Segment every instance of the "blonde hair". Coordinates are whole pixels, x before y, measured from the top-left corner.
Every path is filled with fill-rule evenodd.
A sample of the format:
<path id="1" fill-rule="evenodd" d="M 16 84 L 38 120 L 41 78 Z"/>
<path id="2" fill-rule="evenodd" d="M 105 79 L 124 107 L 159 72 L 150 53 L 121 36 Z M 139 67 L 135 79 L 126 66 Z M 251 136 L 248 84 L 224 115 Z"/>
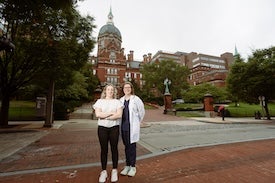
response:
<path id="1" fill-rule="evenodd" d="M 117 90 L 115 86 L 113 84 L 109 83 L 105 85 L 101 94 L 101 99 L 105 99 L 106 97 L 106 90 L 108 86 L 109 86 L 113 87 L 114 91 L 113 98 L 116 99 L 117 99 Z"/>

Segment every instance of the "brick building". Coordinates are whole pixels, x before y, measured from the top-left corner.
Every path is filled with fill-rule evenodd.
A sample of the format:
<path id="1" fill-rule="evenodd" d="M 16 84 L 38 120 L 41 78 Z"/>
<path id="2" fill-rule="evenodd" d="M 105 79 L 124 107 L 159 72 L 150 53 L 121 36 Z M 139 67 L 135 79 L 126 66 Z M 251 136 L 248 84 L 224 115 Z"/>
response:
<path id="1" fill-rule="evenodd" d="M 192 52 L 185 56 L 185 62 L 188 68 L 190 68 L 191 73 L 189 76 L 189 83 L 192 85 L 197 85 L 203 83 L 209 83 L 215 86 L 221 87 L 225 86 L 225 80 L 227 76 L 231 66 L 234 60 L 233 54 L 231 53 L 223 53 L 220 57 L 216 56 L 209 55 L 203 54 L 199 54 Z"/>
<path id="2" fill-rule="evenodd" d="M 152 58 L 151 62 L 159 62 L 163 60 L 172 60 L 182 65 L 186 66 L 190 69 L 191 73 L 189 76 L 188 81 L 191 85 L 197 85 L 203 83 L 210 83 L 216 86 L 221 87 L 225 86 L 225 80 L 231 65 L 234 60 L 233 54 L 228 52 L 220 55 L 220 57 L 211 55 L 201 54 L 194 52 L 189 53 L 181 52 L 169 53 L 171 52 L 158 51 Z"/>
<path id="3" fill-rule="evenodd" d="M 112 83 L 117 86 L 121 86 L 122 83 L 126 81 L 135 81 L 141 87 L 143 83 L 140 68 L 143 64 L 154 62 L 160 62 L 164 60 L 172 60 L 182 65 L 186 66 L 190 69 L 191 73 L 189 76 L 188 81 L 191 85 L 197 85 L 203 83 L 210 83 L 216 86 L 222 87 L 225 86 L 225 80 L 233 60 L 233 53 L 224 53 L 219 56 L 215 56 L 203 54 L 199 54 L 195 52 L 187 53 L 178 51 L 174 53 L 169 52 L 159 51 L 154 55 L 150 53 L 143 55 L 143 61 L 138 61 L 134 60 L 134 51 L 132 51 L 126 56 L 122 47 L 122 37 L 120 31 L 114 24 L 112 11 L 110 10 L 107 23 L 100 29 L 97 40 L 98 45 L 97 54 L 89 59 L 93 66 L 93 74 L 98 77 L 102 86 L 108 83 Z"/>
<path id="4" fill-rule="evenodd" d="M 120 32 L 118 28 L 114 24 L 113 19 L 113 15 L 111 9 L 108 15 L 108 20 L 106 24 L 102 26 L 99 32 L 97 41 L 98 43 L 98 49 L 96 57 L 91 57 L 90 61 L 93 65 L 93 74 L 98 76 L 102 86 L 107 83 L 111 83 L 117 86 L 119 86 L 126 81 L 135 81 L 139 85 L 141 85 L 141 80 L 142 76 L 140 73 L 140 66 L 142 62 L 134 60 L 134 51 L 130 51 L 130 53 L 125 56 L 124 49 L 121 45 L 122 45 L 122 37 Z"/>
<path id="5" fill-rule="evenodd" d="M 172 52 L 170 52 L 159 50 L 152 58 L 151 62 L 159 62 L 163 60 L 172 60 L 177 63 L 181 65 L 186 65 L 185 60 L 185 56 L 189 53 L 181 52 L 178 51 L 174 53 Z"/>

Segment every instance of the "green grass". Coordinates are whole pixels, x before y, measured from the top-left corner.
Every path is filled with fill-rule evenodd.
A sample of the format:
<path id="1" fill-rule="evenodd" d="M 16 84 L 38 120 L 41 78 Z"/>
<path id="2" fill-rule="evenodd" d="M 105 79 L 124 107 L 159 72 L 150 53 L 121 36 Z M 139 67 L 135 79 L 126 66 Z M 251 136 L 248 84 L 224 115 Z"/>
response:
<path id="1" fill-rule="evenodd" d="M 10 103 L 9 116 L 9 120 L 32 120 L 36 119 L 36 102 L 30 101 L 11 101 Z M 259 110 L 263 116 L 263 111 L 261 106 L 259 104 L 255 104 L 251 105 L 246 103 L 239 103 L 239 106 L 235 106 L 235 103 L 232 103 L 225 109 L 229 110 L 231 116 L 234 117 L 254 117 L 254 113 Z M 204 116 L 204 112 L 202 111 L 178 111 L 176 116 L 195 117 L 200 117 Z M 174 108 L 191 109 L 197 109 L 203 107 L 203 105 L 201 104 L 185 103 L 183 104 L 178 104 L 174 105 Z M 275 115 L 275 103 L 270 103 L 268 104 L 270 116 L 274 117 Z M 154 107 L 149 105 L 145 105 L 145 109 L 154 109 Z"/>
<path id="2" fill-rule="evenodd" d="M 12 101 L 10 102 L 9 115 L 9 120 L 31 120 L 35 119 L 36 115 L 36 111 L 35 106 L 36 108 L 36 103 L 31 101 Z"/>
<path id="3" fill-rule="evenodd" d="M 36 104 L 35 102 L 31 101 L 11 101 L 10 104 L 10 108 L 17 108 L 22 107 L 31 108 L 35 108 Z"/>
<path id="4" fill-rule="evenodd" d="M 203 104 L 197 103 L 185 103 L 181 104 L 175 104 L 173 107 L 177 109 L 182 108 L 188 109 L 188 108 L 192 109 L 201 108 L 203 107 Z"/>
<path id="5" fill-rule="evenodd" d="M 203 111 L 202 112 L 194 111 L 177 111 L 177 116 L 192 117 L 205 117 L 205 115 Z"/>
<path id="6" fill-rule="evenodd" d="M 254 113 L 258 111 L 263 115 L 264 112 L 263 111 L 262 106 L 258 105 L 260 104 L 255 104 L 239 103 L 239 106 L 235 106 L 235 103 L 230 103 L 228 107 L 225 108 L 229 110 L 231 116 L 234 117 L 254 117 Z M 269 103 L 268 105 L 270 116 L 275 116 L 275 103 Z"/>
<path id="7" fill-rule="evenodd" d="M 253 104 L 241 103 L 240 102 L 238 106 L 235 106 L 235 103 L 231 103 L 230 105 L 225 108 L 229 111 L 231 117 L 253 117 L 255 116 L 255 112 L 259 111 L 262 115 L 262 117 L 264 113 L 262 108 L 263 107 L 258 104 Z M 188 111 L 188 110 L 193 109 L 192 110 L 200 108 L 204 107 L 203 106 L 203 104 L 184 103 L 185 104 L 178 104 L 174 105 L 174 108 L 179 109 L 185 109 L 186 111 L 178 111 L 177 114 L 178 116 L 191 117 L 199 117 L 204 116 L 204 112 L 202 111 Z M 269 103 L 268 105 L 270 116 L 274 117 L 275 115 L 275 103 Z"/>

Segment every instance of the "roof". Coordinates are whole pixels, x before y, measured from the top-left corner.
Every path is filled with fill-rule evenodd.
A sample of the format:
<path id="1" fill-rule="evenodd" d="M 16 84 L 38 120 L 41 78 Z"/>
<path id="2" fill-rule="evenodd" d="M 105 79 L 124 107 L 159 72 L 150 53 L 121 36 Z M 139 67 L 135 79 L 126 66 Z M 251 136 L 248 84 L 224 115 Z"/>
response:
<path id="1" fill-rule="evenodd" d="M 107 24 L 103 26 L 102 26 L 99 32 L 98 38 L 99 37 L 100 37 L 106 34 L 114 34 L 112 35 L 119 37 L 117 38 L 121 39 L 121 34 L 119 30 L 119 29 L 112 24 Z"/>
<path id="2" fill-rule="evenodd" d="M 136 69 L 140 68 L 140 66 L 141 62 L 139 61 L 131 61 L 130 63 L 129 61 L 130 67 L 131 68 L 138 68 Z"/>

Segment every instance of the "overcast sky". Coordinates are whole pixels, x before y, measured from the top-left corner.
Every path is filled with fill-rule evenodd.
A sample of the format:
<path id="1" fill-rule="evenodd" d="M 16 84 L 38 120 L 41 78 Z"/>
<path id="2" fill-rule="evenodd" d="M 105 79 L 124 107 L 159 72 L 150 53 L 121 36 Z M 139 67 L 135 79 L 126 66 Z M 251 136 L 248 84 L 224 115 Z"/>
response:
<path id="1" fill-rule="evenodd" d="M 125 54 L 128 54 L 130 50 L 134 50 L 134 60 L 142 60 L 144 54 L 152 53 L 153 55 L 159 50 L 171 52 L 181 51 L 184 52 L 194 52 L 218 56 L 225 52 L 230 52 L 234 54 L 236 44 L 238 52 L 245 58 L 252 53 L 253 50 L 258 49 L 268 48 L 275 45 L 275 0 L 85 0 L 78 3 L 78 9 L 82 15 L 92 15 L 95 19 L 94 23 L 97 27 L 92 35 L 97 38 L 100 28 L 107 23 L 107 16 L 111 6 L 114 19 L 114 25 L 120 30 L 122 37 L 122 47 L 125 48 Z M 97 54 L 97 45 L 92 54 Z"/>

